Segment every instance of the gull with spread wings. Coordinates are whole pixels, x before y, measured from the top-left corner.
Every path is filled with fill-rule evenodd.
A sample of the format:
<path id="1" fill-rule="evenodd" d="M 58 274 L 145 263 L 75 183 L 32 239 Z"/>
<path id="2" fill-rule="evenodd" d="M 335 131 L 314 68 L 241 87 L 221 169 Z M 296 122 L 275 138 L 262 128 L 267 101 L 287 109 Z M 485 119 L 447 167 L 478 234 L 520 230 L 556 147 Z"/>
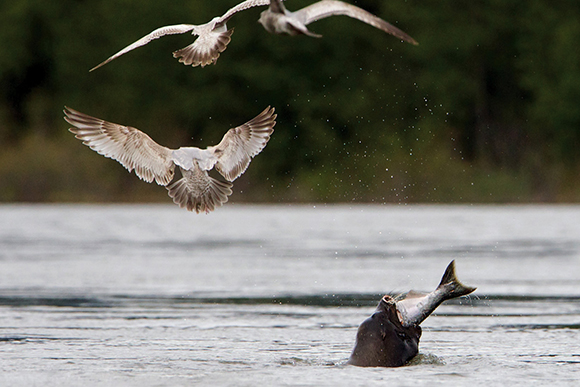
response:
<path id="1" fill-rule="evenodd" d="M 158 144 L 146 134 L 135 128 L 111 123 L 65 107 L 65 120 L 74 127 L 68 129 L 86 145 L 101 155 L 119 161 L 130 173 L 133 169 L 139 178 L 149 183 L 155 181 L 160 185 L 166 186 L 169 195 L 177 205 L 190 211 L 208 213 L 229 200 L 228 196 L 232 194 L 232 182 L 245 172 L 252 158 L 262 151 L 269 140 L 276 122 L 276 115 L 273 108 L 269 107 L 253 119 L 242 125 L 228 131 L 219 144 L 202 149 L 195 147 L 182 147 L 178 149 L 169 149 Z M 221 181 L 209 176 L 208 171 L 214 168 L 228 181 Z M 174 165 L 180 166 L 182 178 L 170 184 L 174 176 Z"/>
<path id="2" fill-rule="evenodd" d="M 231 39 L 234 29 L 228 30 L 226 23 L 232 16 L 239 12 L 253 7 L 269 5 L 270 0 L 246 0 L 228 10 L 224 15 L 214 18 L 206 24 L 198 25 L 186 24 L 172 25 L 159 28 L 155 30 L 118 52 L 90 70 L 92 71 L 131 51 L 165 35 L 181 34 L 189 32 L 193 35 L 198 36 L 194 42 L 186 47 L 174 52 L 173 56 L 186 65 L 190 65 L 194 67 L 201 65 L 201 67 L 211 64 L 215 64 L 221 52 L 225 50 Z"/>
<path id="3" fill-rule="evenodd" d="M 359 20 L 407 42 L 415 45 L 419 44 L 413 38 L 401 30 L 380 18 L 365 10 L 353 5 L 336 0 L 323 0 L 310 5 L 294 12 L 288 11 L 283 4 L 281 0 L 271 0 L 269 8 L 261 13 L 259 21 L 268 32 L 278 34 L 300 35 L 301 34 L 313 37 L 321 37 L 321 35 L 313 33 L 307 29 L 307 25 L 314 22 L 331 16 L 340 15 L 345 15 Z"/>
<path id="4" fill-rule="evenodd" d="M 269 9 L 262 12 L 259 21 L 268 32 L 278 34 L 288 34 L 292 35 L 303 34 L 315 37 L 322 37 L 309 31 L 305 26 L 311 23 L 324 18 L 335 15 L 345 15 L 362 21 L 408 42 L 417 45 L 416 41 L 407 34 L 396 27 L 374 15 L 356 6 L 335 0 L 323 0 L 294 12 L 290 12 L 285 8 L 280 0 L 246 0 L 227 11 L 224 15 L 216 17 L 209 22 L 201 25 L 181 24 L 162 27 L 157 29 L 121 50 L 90 70 L 90 72 L 131 51 L 163 36 L 190 32 L 198 36 L 193 43 L 184 48 L 174 52 L 173 56 L 186 65 L 203 67 L 210 64 L 215 64 L 220 54 L 224 51 L 231 40 L 233 29 L 228 30 L 226 23 L 232 16 L 239 12 L 253 7 L 269 5 Z"/>

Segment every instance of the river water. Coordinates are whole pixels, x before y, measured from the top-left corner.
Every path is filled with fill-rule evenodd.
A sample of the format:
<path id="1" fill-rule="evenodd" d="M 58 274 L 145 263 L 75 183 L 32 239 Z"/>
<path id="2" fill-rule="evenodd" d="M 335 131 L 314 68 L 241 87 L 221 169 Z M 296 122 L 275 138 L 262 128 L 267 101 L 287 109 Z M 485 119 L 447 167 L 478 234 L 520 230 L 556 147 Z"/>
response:
<path id="1" fill-rule="evenodd" d="M 580 377 L 580 206 L 436 206 L 296 205 L 254 206 L 229 204 L 208 215 L 194 215 L 171 205 L 0 205 L 0 386 L 188 386 L 197 385 L 228 386 L 373 386 L 576 385 Z M 346 367 L 358 325 L 372 313 L 382 294 L 434 290 L 450 260 L 456 259 L 458 277 L 466 284 L 479 287 L 472 296 L 444 303 L 424 323 L 419 355 L 409 366 L 393 369 Z"/>

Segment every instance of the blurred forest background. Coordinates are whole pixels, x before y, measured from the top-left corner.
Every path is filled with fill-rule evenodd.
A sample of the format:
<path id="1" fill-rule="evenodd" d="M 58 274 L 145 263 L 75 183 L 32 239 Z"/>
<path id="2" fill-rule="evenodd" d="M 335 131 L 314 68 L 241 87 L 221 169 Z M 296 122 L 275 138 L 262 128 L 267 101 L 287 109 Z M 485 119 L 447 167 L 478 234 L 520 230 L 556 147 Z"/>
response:
<path id="1" fill-rule="evenodd" d="M 227 23 L 235 29 L 231 43 L 215 65 L 193 68 L 179 63 L 171 53 L 193 42 L 191 34 L 162 37 L 89 74 L 89 69 L 156 28 L 171 24 L 203 24 L 234 6 L 239 0 L 99 0 L 12 0 L 0 2 L 0 202 L 169 202 L 165 188 L 143 182 L 115 162 L 91 151 L 66 130 L 70 127 L 62 118 L 63 105 L 106 120 L 139 128 L 159 143 L 170 147 L 215 145 L 229 128 L 248 121 L 269 105 L 276 107 L 278 122 L 270 142 L 235 185 L 231 202 L 373 202 L 377 203 L 526 202 L 580 202 L 580 2 L 576 0 L 450 1 L 418 0 L 349 0 L 401 28 L 420 43 L 415 47 L 356 20 L 341 15 L 310 24 L 310 30 L 323 35 L 322 39 L 270 35 L 257 23 L 262 7 L 240 12 Z M 294 11 L 316 0 L 286 0 L 286 6 Z"/>

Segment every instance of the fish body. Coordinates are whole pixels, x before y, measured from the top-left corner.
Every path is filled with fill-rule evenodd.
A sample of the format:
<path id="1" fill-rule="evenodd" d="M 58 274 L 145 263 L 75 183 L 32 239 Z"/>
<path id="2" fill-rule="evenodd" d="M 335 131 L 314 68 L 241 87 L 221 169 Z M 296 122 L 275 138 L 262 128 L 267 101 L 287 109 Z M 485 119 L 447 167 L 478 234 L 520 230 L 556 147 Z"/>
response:
<path id="1" fill-rule="evenodd" d="M 387 294 L 382 298 L 373 314 L 362 323 L 358 328 L 355 345 L 347 364 L 362 367 L 397 367 L 405 365 L 418 354 L 419 346 L 422 330 L 419 324 L 423 321 L 445 300 L 469 294 L 477 288 L 464 286 L 457 279 L 455 272 L 455 264 L 453 260 L 448 266 L 438 287 L 432 293 L 422 294 L 411 291 L 404 298 L 397 300 Z"/>
<path id="2" fill-rule="evenodd" d="M 433 291 L 427 294 L 411 291 L 402 298 L 396 302 L 396 306 L 399 318 L 403 326 L 409 326 L 418 325 L 422 322 L 443 302 L 447 300 L 467 295 L 476 290 L 476 288 L 463 285 L 457 278 L 455 271 L 455 261 L 452 261 L 447 268 L 438 287 Z"/>

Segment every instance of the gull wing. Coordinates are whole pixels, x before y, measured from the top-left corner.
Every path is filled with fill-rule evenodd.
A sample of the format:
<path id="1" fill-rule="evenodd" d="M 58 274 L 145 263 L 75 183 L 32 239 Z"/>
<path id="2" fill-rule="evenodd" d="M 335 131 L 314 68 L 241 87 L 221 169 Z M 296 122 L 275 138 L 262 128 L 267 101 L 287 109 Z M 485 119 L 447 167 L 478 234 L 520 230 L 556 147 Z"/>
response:
<path id="1" fill-rule="evenodd" d="M 228 196 L 232 194 L 232 183 L 219 181 L 209 176 L 207 172 L 199 168 L 196 164 L 192 169 L 188 170 L 180 168 L 183 177 L 179 180 L 166 187 L 169 195 L 180 208 L 185 208 L 189 211 L 202 212 L 208 213 L 212 211 L 217 207 L 228 201 Z"/>
<path id="2" fill-rule="evenodd" d="M 174 164 L 172 160 L 172 150 L 156 143 L 146 134 L 135 128 L 112 123 L 90 116 L 67 107 L 64 108 L 65 121 L 74 126 L 68 130 L 75 134 L 75 137 L 101 155 L 118 161 L 130 172 L 134 169 L 138 177 L 147 182 L 155 181 L 160 185 L 167 185 L 172 179 L 174 175 Z"/>
<path id="3" fill-rule="evenodd" d="M 270 0 L 246 0 L 229 9 L 228 11 L 217 20 L 216 24 L 226 23 L 232 16 L 239 12 L 253 7 L 260 6 L 265 6 L 270 4 Z"/>
<path id="4" fill-rule="evenodd" d="M 418 44 L 413 38 L 401 30 L 380 18 L 365 10 L 350 4 L 345 3 L 337 0 L 323 0 L 316 3 L 312 4 L 293 13 L 294 16 L 305 25 L 307 25 L 316 21 L 330 16 L 339 15 L 345 15 L 357 19 L 374 27 L 382 30 L 387 33 L 395 36 L 414 45 Z"/>
<path id="5" fill-rule="evenodd" d="M 155 30 L 118 52 L 90 70 L 91 72 L 101 67 L 124 54 L 137 48 L 147 44 L 152 41 L 166 35 L 178 34 L 182 34 L 193 30 L 197 26 L 188 24 L 182 24 L 178 25 L 174 25 L 162 27 Z"/>
<path id="6" fill-rule="evenodd" d="M 273 131 L 275 124 L 276 115 L 274 113 L 274 108 L 269 107 L 253 119 L 242 125 L 231 129 L 226 133 L 220 143 L 213 147 L 208 147 L 214 154 L 217 159 L 215 167 L 217 171 L 229 181 L 232 181 L 239 177 L 247 168 L 252 158 L 256 155 L 261 152 L 268 142 Z"/>

